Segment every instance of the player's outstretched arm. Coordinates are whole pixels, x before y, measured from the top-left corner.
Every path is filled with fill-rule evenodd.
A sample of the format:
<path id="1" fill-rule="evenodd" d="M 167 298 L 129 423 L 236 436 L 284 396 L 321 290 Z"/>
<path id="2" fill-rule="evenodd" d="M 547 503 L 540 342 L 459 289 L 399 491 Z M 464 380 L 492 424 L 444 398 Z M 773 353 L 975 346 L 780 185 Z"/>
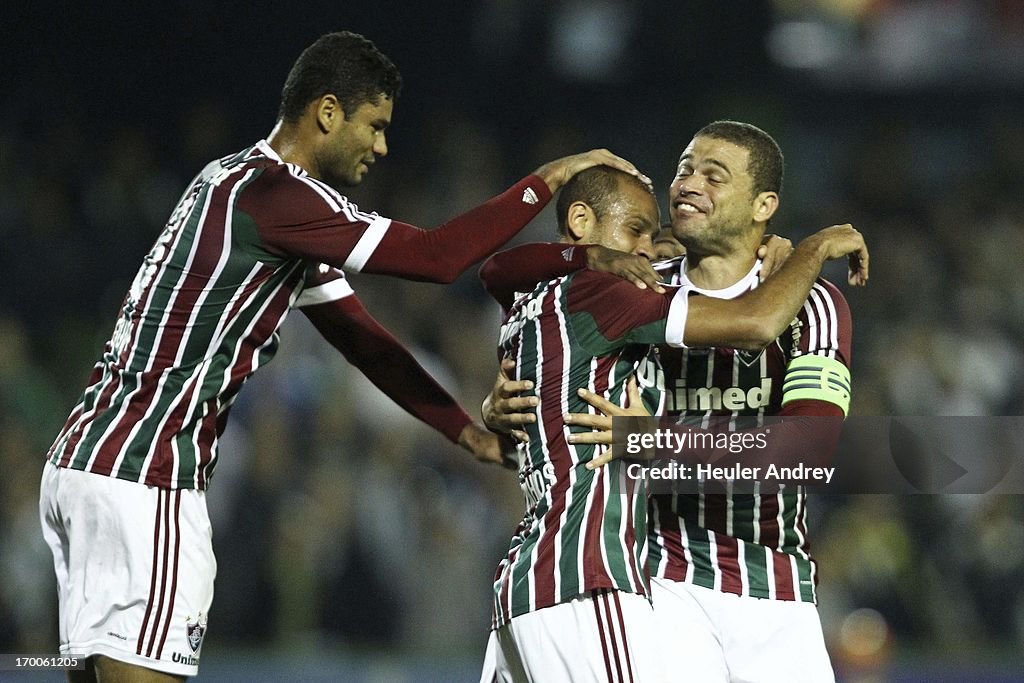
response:
<path id="1" fill-rule="evenodd" d="M 650 183 L 631 163 L 602 148 L 549 162 L 506 192 L 433 230 L 424 230 L 393 220 L 378 245 L 362 267 L 362 271 L 397 276 L 409 279 L 445 283 L 451 282 L 474 263 L 493 253 L 529 223 L 551 198 L 552 194 L 576 174 L 588 168 L 603 164 L 637 176 Z"/>
<path id="2" fill-rule="evenodd" d="M 647 185 L 652 186 L 651 180 L 640 172 L 632 163 L 614 154 L 606 149 L 596 149 L 587 152 L 566 157 L 545 164 L 536 170 L 533 174 L 544 180 L 552 194 L 556 192 L 570 180 L 575 175 L 589 168 L 600 165 L 604 165 L 634 175 Z"/>
<path id="3" fill-rule="evenodd" d="M 776 274 L 756 289 L 731 301 L 695 295 L 689 298 L 684 337 L 686 346 L 706 347 L 717 346 L 754 350 L 762 348 L 776 338 L 793 319 L 804 302 L 825 261 L 847 256 L 851 265 L 849 282 L 854 285 L 867 284 L 869 255 L 862 235 L 848 223 L 824 229 L 802 241 Z"/>
<path id="4" fill-rule="evenodd" d="M 472 453 L 479 461 L 503 464 L 502 445 L 497 435 L 490 433 L 481 425 L 475 424 L 463 408 L 416 360 L 409 351 L 368 312 L 354 294 L 340 299 L 301 308 L 320 333 L 376 386 L 409 413 Z"/>
<path id="5" fill-rule="evenodd" d="M 651 288 L 661 294 L 665 291 L 661 284 L 661 279 L 647 258 L 594 244 L 569 244 L 560 242 L 523 244 L 497 253 L 488 258 L 480 268 L 479 276 L 486 290 L 506 309 L 511 307 L 514 293 L 529 291 L 538 283 L 564 276 L 585 268 L 618 276 L 631 282 L 641 289 Z"/>

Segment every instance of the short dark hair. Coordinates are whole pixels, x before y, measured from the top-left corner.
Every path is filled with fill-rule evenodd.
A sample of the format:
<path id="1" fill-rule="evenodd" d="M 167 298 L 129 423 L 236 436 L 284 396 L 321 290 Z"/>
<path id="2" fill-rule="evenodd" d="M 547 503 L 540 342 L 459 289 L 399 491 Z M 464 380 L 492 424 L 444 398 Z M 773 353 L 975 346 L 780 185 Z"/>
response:
<path id="1" fill-rule="evenodd" d="M 278 117 L 287 122 L 297 122 L 309 103 L 327 94 L 334 94 L 339 100 L 347 118 L 363 103 L 376 103 L 381 95 L 394 100 L 400 92 L 402 80 L 398 70 L 389 58 L 379 51 L 373 43 L 362 35 L 347 31 L 325 34 L 304 50 L 291 68 L 282 90 Z"/>
<path id="2" fill-rule="evenodd" d="M 605 165 L 597 165 L 584 170 L 576 174 L 562 187 L 556 202 L 556 209 L 559 233 L 563 235 L 568 234 L 567 225 L 567 210 L 575 202 L 579 201 L 591 206 L 597 219 L 601 219 L 607 211 L 620 187 L 619 182 L 631 182 L 643 188 L 654 197 L 653 189 L 636 176 Z"/>
<path id="3" fill-rule="evenodd" d="M 707 125 L 697 132 L 695 137 L 709 137 L 724 140 L 745 148 L 749 152 L 748 171 L 752 179 L 752 191 L 754 195 L 768 191 L 781 195 L 784 171 L 784 159 L 780 148 L 776 141 L 766 132 L 752 124 L 728 120 L 720 120 Z"/>

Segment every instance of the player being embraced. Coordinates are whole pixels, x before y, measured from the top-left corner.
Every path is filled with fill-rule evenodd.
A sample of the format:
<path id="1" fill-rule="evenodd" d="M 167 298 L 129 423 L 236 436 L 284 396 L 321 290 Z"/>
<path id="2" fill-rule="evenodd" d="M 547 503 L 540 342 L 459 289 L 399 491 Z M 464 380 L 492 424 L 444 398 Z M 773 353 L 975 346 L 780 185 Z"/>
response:
<path id="1" fill-rule="evenodd" d="M 341 269 L 392 275 L 415 280 L 448 282 L 520 231 L 575 172 L 602 163 L 636 174 L 633 165 L 602 149 L 545 164 L 501 195 L 431 231 L 358 209 L 338 189 L 358 184 L 388 148 L 385 135 L 401 85 L 398 69 L 369 41 L 353 32 L 326 34 L 301 54 L 284 84 L 278 120 L 268 138 L 210 163 L 187 188 L 128 291 L 112 334 L 80 400 L 49 451 L 42 479 L 40 507 L 44 535 L 53 553 L 58 582 L 60 653 L 87 657 L 87 670 L 73 676 L 79 680 L 175 680 L 196 674 L 209 618 L 216 568 L 205 494 L 217 462 L 217 443 L 235 398 L 250 375 L 275 355 L 284 318 L 299 307 L 327 339 L 405 409 L 485 461 L 501 462 L 498 441 L 470 417 L 360 305 Z"/>
<path id="2" fill-rule="evenodd" d="M 834 679 L 815 607 L 817 573 L 808 549 L 806 491 L 792 485 L 770 493 L 655 495 L 650 500 L 649 559 L 655 610 L 661 631 L 668 639 L 664 656 L 674 670 L 704 681 L 825 681 Z M 813 418 L 845 416 L 849 403 L 850 315 L 845 299 L 835 286 L 819 278 L 794 319 L 778 337 L 754 350 L 688 343 L 687 348 L 661 347 L 660 354 L 668 390 L 666 412 L 691 425 L 706 426 L 713 417 L 735 424 L 741 417 L 759 424 L 767 414 L 789 416 L 787 423 L 773 426 L 772 449 L 776 456 L 816 449 L 828 453 L 838 437 L 839 420 Z M 670 281 L 681 290 L 719 299 L 736 298 L 758 287 L 765 264 L 751 256 L 778 204 L 783 172 L 782 153 L 768 133 L 748 124 L 720 120 L 700 130 L 683 152 L 670 191 L 670 214 L 674 234 L 686 248 L 686 258 L 673 264 Z M 611 430 L 611 419 L 590 413 L 567 416 L 570 423 Z M 606 415 L 622 415 L 628 411 L 589 391 L 584 397 Z M 508 384 L 498 402 L 502 411 L 520 407 L 527 398 L 509 396 L 523 387 Z M 609 443 L 611 432 L 572 435 L 570 441 Z M 863 284 L 866 274 L 852 272 L 850 284 Z M 503 420 L 507 426 L 532 416 L 508 416 Z M 722 397 L 744 397 L 743 406 Z"/>
<path id="3" fill-rule="evenodd" d="M 631 176 L 603 167 L 581 172 L 561 190 L 556 209 L 562 239 L 560 245 L 527 245 L 493 256 L 480 271 L 486 288 L 508 310 L 499 341 L 499 356 L 513 359 L 515 381 L 532 384 L 536 393 L 535 420 L 523 426 L 525 441 L 519 449 L 519 473 L 527 508 L 495 577 L 493 624 L 481 680 L 527 681 L 669 680 L 669 672 L 662 666 L 646 570 L 647 496 L 642 484 L 618 475 L 619 463 L 595 470 L 586 467 L 604 448 L 570 443 L 574 431 L 563 421 L 566 413 L 588 410 L 577 392 L 584 389 L 625 405 L 629 378 L 639 376 L 645 408 L 657 411 L 664 403 L 664 386 L 651 344 L 726 344 L 742 348 L 760 348 L 790 322 L 825 259 L 855 252 L 867 258 L 861 235 L 848 226 L 829 228 L 803 242 L 771 283 L 734 301 L 722 301 L 659 288 L 643 291 L 616 277 L 582 268 L 592 250 L 610 247 L 650 258 L 658 225 L 658 206 L 649 187 Z M 577 272 L 548 279 L 551 274 L 569 269 Z"/>

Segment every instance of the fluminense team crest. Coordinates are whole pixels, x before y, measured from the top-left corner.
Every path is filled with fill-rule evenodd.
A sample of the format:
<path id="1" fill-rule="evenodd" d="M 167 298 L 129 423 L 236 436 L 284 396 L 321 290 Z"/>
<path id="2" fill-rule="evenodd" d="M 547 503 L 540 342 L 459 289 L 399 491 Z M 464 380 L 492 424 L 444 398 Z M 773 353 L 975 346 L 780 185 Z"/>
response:
<path id="1" fill-rule="evenodd" d="M 737 349 L 735 353 L 737 358 L 747 366 L 752 366 L 763 354 L 766 349 L 762 349 L 755 351 L 750 351 Z"/>
<path id="2" fill-rule="evenodd" d="M 188 644 L 193 653 L 197 653 L 201 646 L 206 629 L 205 620 L 202 620 L 201 613 L 194 623 L 189 616 L 186 620 L 186 632 Z"/>

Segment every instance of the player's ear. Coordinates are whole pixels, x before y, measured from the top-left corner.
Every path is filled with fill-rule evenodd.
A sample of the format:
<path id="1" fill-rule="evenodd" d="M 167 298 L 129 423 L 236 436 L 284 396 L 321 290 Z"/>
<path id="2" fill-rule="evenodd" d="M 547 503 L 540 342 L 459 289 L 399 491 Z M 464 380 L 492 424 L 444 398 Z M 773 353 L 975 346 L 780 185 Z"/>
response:
<path id="1" fill-rule="evenodd" d="M 322 96 L 311 105 L 314 109 L 317 124 L 321 131 L 328 134 L 344 120 L 344 114 L 341 104 L 335 95 L 331 94 L 326 94 Z"/>
<path id="2" fill-rule="evenodd" d="M 584 202 L 580 201 L 575 201 L 567 208 L 566 224 L 569 235 L 574 241 L 585 241 L 596 221 L 596 216 L 592 208 Z"/>
<path id="3" fill-rule="evenodd" d="M 762 223 L 766 222 L 773 216 L 777 209 L 779 204 L 779 198 L 776 192 L 767 191 L 758 194 L 753 203 L 753 217 L 754 221 Z"/>

